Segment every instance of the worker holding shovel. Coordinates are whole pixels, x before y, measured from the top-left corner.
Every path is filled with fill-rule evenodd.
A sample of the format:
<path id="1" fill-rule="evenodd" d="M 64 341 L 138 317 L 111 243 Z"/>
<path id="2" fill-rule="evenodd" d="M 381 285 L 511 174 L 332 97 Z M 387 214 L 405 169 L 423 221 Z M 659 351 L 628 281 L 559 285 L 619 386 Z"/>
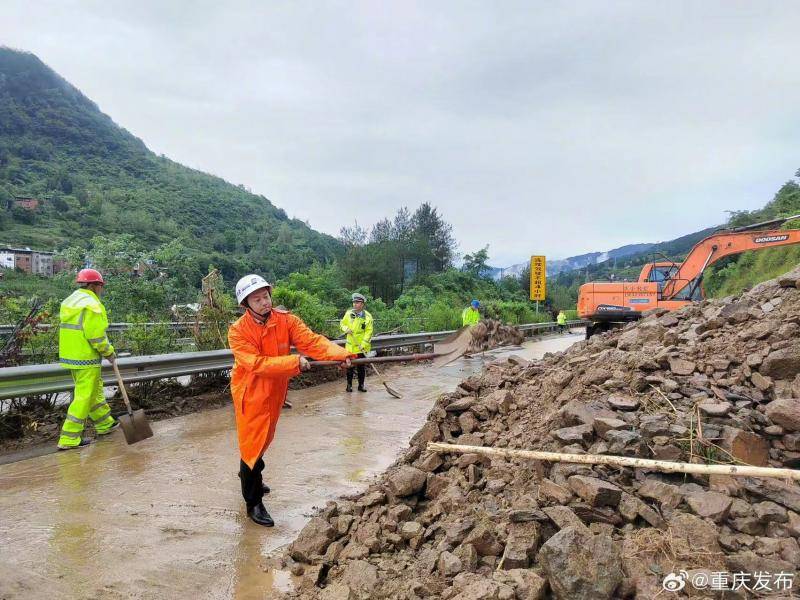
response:
<path id="1" fill-rule="evenodd" d="M 364 358 L 370 351 L 371 346 L 370 341 L 373 334 L 373 317 L 365 308 L 366 297 L 359 293 L 352 293 L 352 308 L 345 313 L 340 323 L 340 329 L 347 334 L 345 347 L 348 352 L 356 355 L 360 358 Z M 346 392 L 352 392 L 352 384 L 355 370 L 357 371 L 358 379 L 358 390 L 366 393 L 365 382 L 366 366 L 360 363 L 357 367 L 350 367 L 347 371 L 347 381 Z"/>
<path id="2" fill-rule="evenodd" d="M 59 345 L 59 361 L 62 367 L 69 369 L 75 385 L 72 398 L 58 442 L 58 450 L 80 449 L 91 442 L 82 437 L 86 417 L 91 419 L 98 435 L 106 435 L 120 425 L 112 416 L 110 407 L 104 398 L 101 371 L 102 357 L 114 362 L 115 352 L 106 335 L 108 324 L 106 310 L 99 298 L 103 294 L 104 282 L 102 275 L 95 269 L 83 269 L 78 273 L 75 282 L 80 287 L 63 301 L 60 306 Z"/>
<path id="3" fill-rule="evenodd" d="M 315 359 L 339 361 L 348 368 L 351 353 L 310 330 L 301 319 L 287 311 L 272 308 L 271 285 L 259 275 L 246 275 L 236 284 L 236 300 L 247 311 L 230 328 L 228 334 L 229 344 L 234 356 L 234 364 L 231 375 L 231 390 L 235 413 L 240 454 L 240 468 L 241 490 L 246 503 L 248 516 L 257 524 L 270 527 L 275 523 L 263 504 L 265 489 L 262 475 L 265 465 L 262 457 L 273 439 L 290 378 L 310 368 L 306 357 L 290 354 L 291 346 Z"/>

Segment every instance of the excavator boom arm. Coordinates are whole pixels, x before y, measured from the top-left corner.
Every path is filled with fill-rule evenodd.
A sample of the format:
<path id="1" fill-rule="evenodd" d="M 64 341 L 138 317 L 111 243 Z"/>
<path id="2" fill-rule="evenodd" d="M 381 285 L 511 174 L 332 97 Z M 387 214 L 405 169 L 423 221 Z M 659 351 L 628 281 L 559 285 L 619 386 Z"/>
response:
<path id="1" fill-rule="evenodd" d="M 700 277 L 706 268 L 725 257 L 751 250 L 758 250 L 795 244 L 800 244 L 800 230 L 793 230 L 732 231 L 718 232 L 704 239 L 694 246 L 672 279 L 665 284 L 662 293 L 662 300 L 675 299 L 679 294 L 689 286 L 696 286 Z M 783 221 L 799 218 L 799 215 Z"/>

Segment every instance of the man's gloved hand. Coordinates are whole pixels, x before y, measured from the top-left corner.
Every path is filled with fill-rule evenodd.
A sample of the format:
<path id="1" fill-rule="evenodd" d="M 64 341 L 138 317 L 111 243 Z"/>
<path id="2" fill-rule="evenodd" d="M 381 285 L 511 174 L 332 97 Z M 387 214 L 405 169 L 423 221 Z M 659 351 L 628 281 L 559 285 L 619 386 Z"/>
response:
<path id="1" fill-rule="evenodd" d="M 117 357 L 116 353 L 111 353 L 111 354 L 105 357 L 112 365 L 116 363 Z"/>
<path id="2" fill-rule="evenodd" d="M 347 327 L 344 331 L 345 334 L 347 335 L 351 335 L 354 333 L 352 329 L 348 328 Z"/>
<path id="3" fill-rule="evenodd" d="M 342 369 L 347 369 L 351 367 L 352 367 L 351 357 L 347 357 L 344 361 L 340 363 L 339 368 Z"/>
<path id="4" fill-rule="evenodd" d="M 305 372 L 310 370 L 311 368 L 309 362 L 305 357 L 301 356 L 299 358 L 299 367 L 301 372 Z"/>

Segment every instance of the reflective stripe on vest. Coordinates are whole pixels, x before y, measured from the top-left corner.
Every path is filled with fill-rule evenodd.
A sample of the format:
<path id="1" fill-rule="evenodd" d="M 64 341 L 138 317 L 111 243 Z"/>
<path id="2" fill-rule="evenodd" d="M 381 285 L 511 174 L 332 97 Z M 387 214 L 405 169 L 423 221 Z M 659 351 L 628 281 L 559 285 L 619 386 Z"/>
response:
<path id="1" fill-rule="evenodd" d="M 59 358 L 59 362 L 63 364 L 77 366 L 87 366 L 100 365 L 103 363 L 101 358 L 81 360 L 76 360 L 63 358 Z"/>

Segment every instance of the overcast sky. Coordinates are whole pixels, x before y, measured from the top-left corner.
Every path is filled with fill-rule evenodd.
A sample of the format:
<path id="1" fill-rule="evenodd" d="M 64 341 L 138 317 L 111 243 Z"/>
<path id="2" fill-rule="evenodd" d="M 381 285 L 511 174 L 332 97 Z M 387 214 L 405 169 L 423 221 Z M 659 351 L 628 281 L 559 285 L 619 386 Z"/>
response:
<path id="1" fill-rule="evenodd" d="M 4 0 L 0 6 L 0 43 L 33 52 L 156 152 L 247 187 L 318 230 L 336 235 L 342 225 L 370 225 L 407 204 L 412 210 L 425 200 L 433 204 L 453 226 L 462 253 L 488 245 L 492 264 L 503 267 L 538 253 L 557 258 L 631 243 L 664 240 L 725 221 L 725 210 L 760 208 L 800 166 L 800 34 L 800 1 L 721 1 L 431 2 L 247 2 L 57 1 Z"/>

